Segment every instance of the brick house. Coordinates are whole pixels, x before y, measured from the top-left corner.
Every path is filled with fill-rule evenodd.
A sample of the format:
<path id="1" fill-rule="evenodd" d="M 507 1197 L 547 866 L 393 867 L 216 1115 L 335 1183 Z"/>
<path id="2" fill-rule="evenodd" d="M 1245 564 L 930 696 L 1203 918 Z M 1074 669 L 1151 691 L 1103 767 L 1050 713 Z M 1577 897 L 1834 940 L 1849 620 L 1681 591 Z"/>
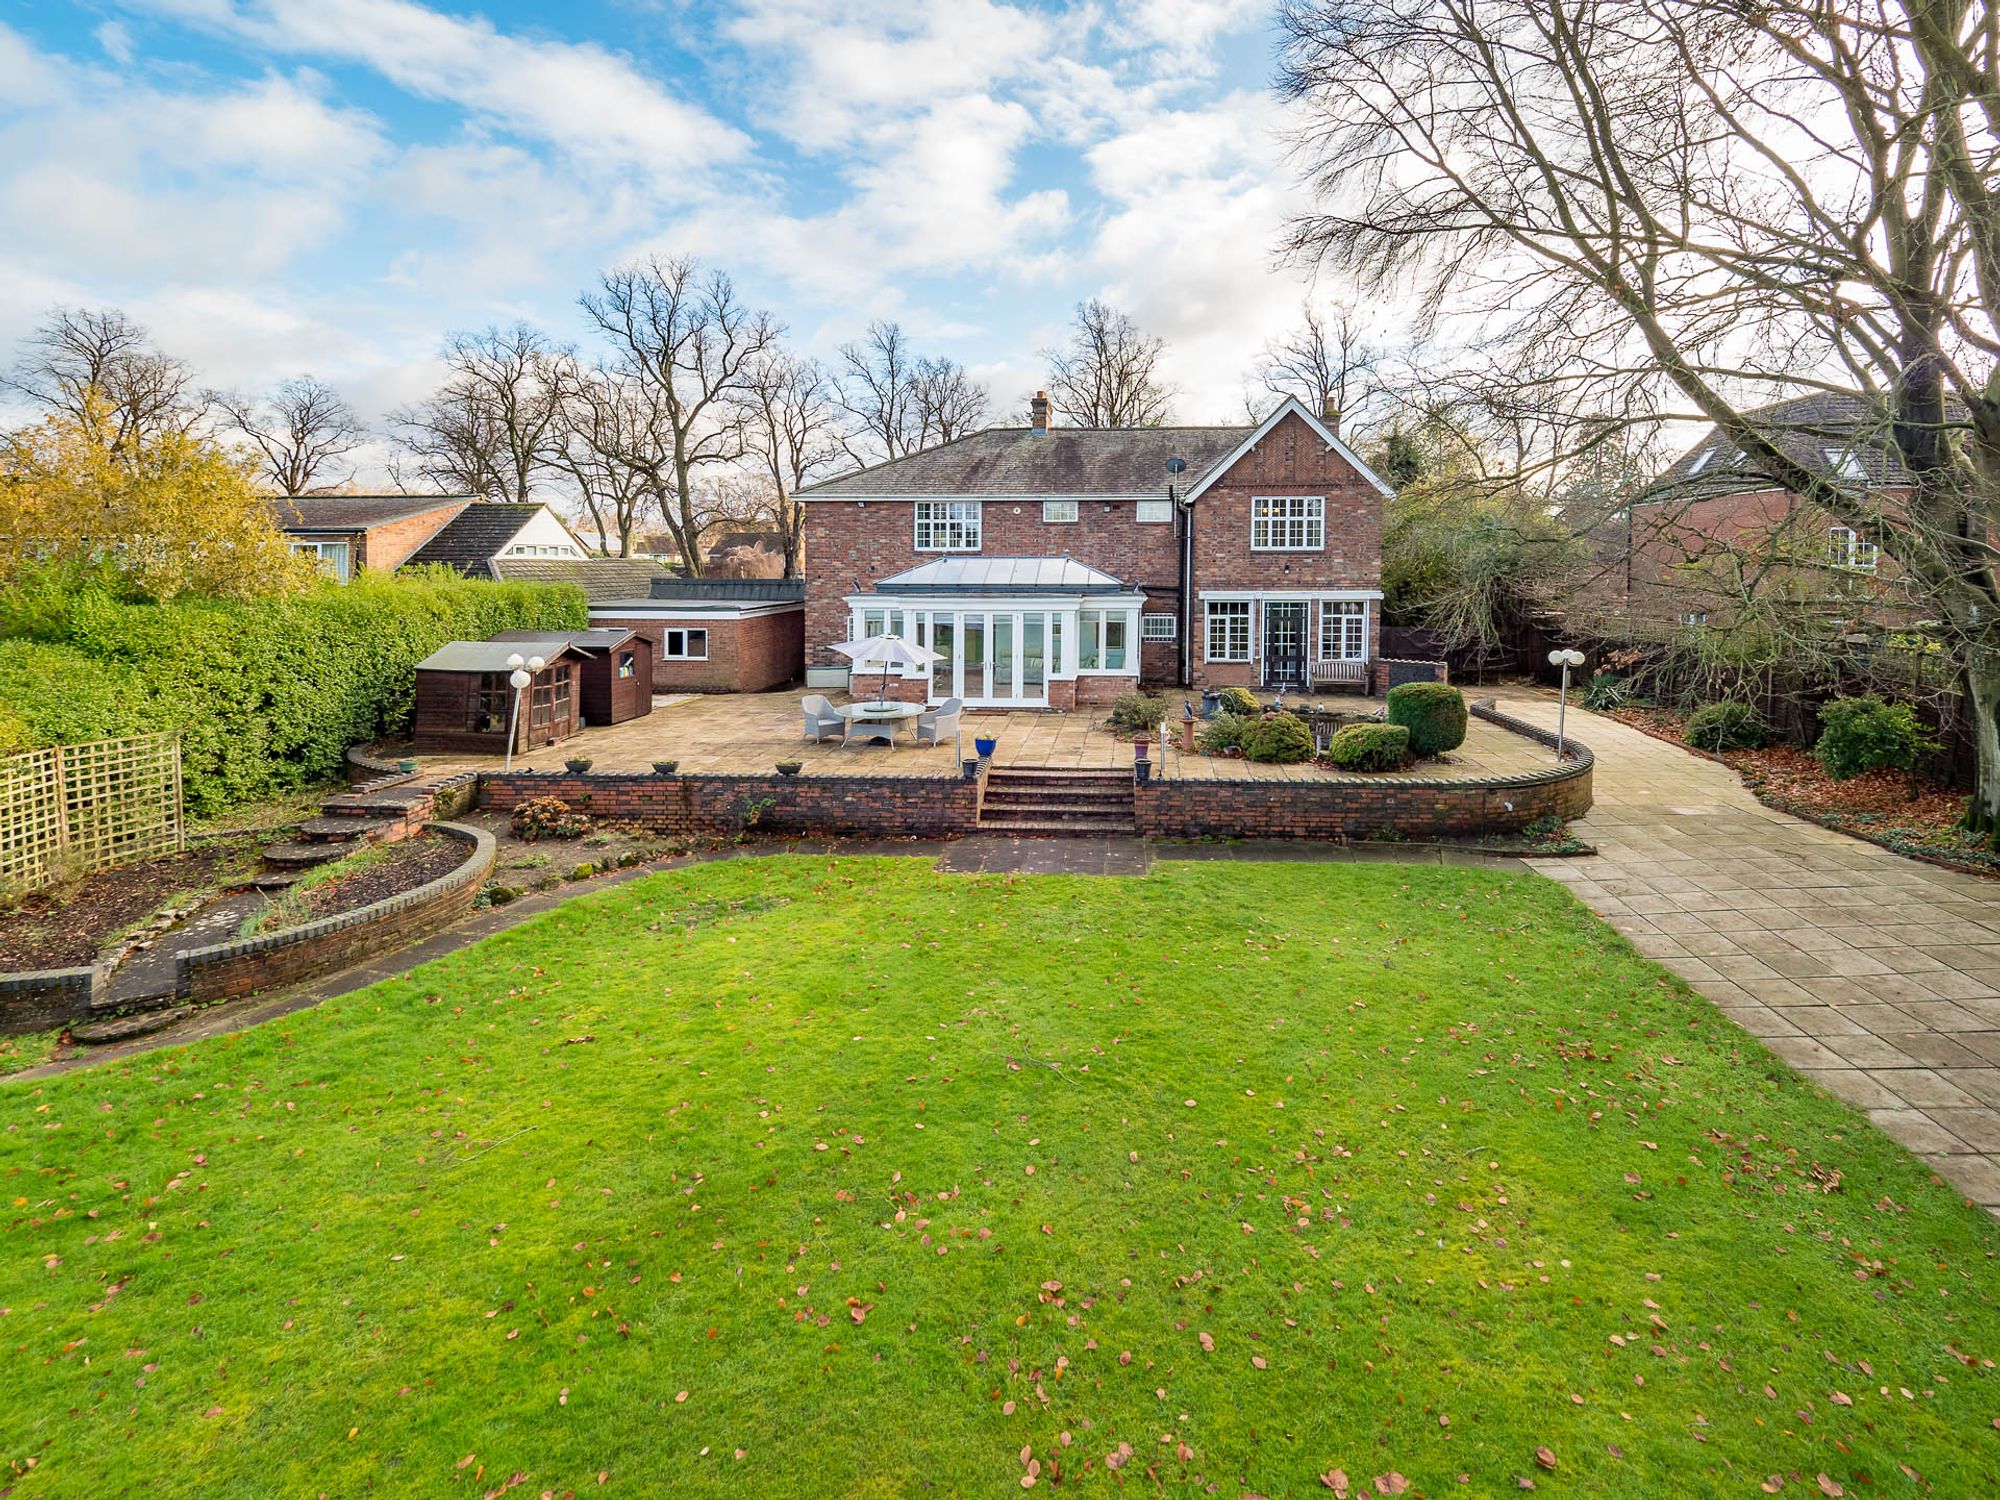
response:
<path id="1" fill-rule="evenodd" d="M 642 596 L 591 600 L 589 616 L 592 627 L 623 627 L 652 642 L 653 689 L 659 692 L 757 692 L 797 682 L 803 662 L 804 583 L 797 579 L 688 578 L 667 576 L 651 578 L 649 592 Z"/>
<path id="2" fill-rule="evenodd" d="M 941 653 L 937 666 L 889 683 L 891 694 L 929 702 L 957 695 L 973 706 L 1065 708 L 1106 702 L 1138 686 L 1303 685 L 1326 663 L 1342 663 L 1365 682 L 1377 635 L 1383 502 L 1390 492 L 1328 423 L 1291 399 L 1257 425 L 1074 430 L 1050 425 L 1047 397 L 1036 396 L 1027 427 L 991 429 L 803 489 L 806 547 L 805 640 L 808 680 L 827 680 L 841 664 L 832 644 L 854 637 L 895 632 Z"/>
<path id="3" fill-rule="evenodd" d="M 287 537 L 293 552 L 313 556 L 332 577 L 346 583 L 361 569 L 393 572 L 474 502 L 471 496 L 340 495 L 276 498 L 269 503 L 274 520 Z"/>
<path id="4" fill-rule="evenodd" d="M 1880 553 L 1876 539 L 1772 483 L 1750 466 L 1734 442 L 1713 427 L 1659 476 L 1646 493 L 1593 539 L 1606 563 L 1592 602 L 1612 608 L 1635 636 L 1660 637 L 1680 628 L 1726 625 L 1753 596 L 1767 604 L 1782 603 L 1846 627 L 1903 625 L 1914 615 L 1893 562 Z M 1909 493 L 1910 479 L 1897 450 L 1867 402 L 1857 396 L 1817 393 L 1764 407 L 1751 415 L 1772 442 L 1795 461 L 1863 494 L 1871 509 L 1893 516 Z"/>

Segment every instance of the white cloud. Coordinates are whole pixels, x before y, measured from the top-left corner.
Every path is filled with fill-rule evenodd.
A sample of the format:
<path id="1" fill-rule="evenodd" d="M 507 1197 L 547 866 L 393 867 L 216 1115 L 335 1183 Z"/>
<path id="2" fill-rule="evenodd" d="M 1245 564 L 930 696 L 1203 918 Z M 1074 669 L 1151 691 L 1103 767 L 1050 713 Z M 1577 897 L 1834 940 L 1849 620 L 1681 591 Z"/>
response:
<path id="1" fill-rule="evenodd" d="M 592 43 L 529 39 L 502 32 L 485 19 L 449 16 L 406 0 L 152 0 L 155 7 L 279 52 L 300 53 L 364 64 L 413 96 L 456 104 L 490 126 L 553 146 L 581 166 L 654 175 L 683 173 L 739 158 L 749 146 L 746 135 L 679 97 L 624 58 Z"/>
<path id="2" fill-rule="evenodd" d="M 92 34 L 111 61 L 120 65 L 130 64 L 135 56 L 135 46 L 130 30 L 122 21 L 108 20 L 96 26 Z"/>

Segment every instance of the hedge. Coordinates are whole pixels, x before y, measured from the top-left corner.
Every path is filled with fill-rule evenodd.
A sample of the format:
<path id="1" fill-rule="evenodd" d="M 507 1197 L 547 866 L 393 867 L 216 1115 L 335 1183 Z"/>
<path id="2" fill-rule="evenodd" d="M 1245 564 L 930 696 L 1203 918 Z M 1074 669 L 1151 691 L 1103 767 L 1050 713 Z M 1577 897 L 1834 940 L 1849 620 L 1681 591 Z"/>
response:
<path id="1" fill-rule="evenodd" d="M 486 638 L 505 629 L 581 629 L 587 625 L 587 605 L 581 589 L 473 580 L 439 569 L 321 585 L 301 595 L 246 601 L 183 598 L 164 604 L 124 604 L 96 591 L 77 594 L 52 611 L 46 598 L 0 601 L 0 660 L 0 734 L 16 721 L 29 745 L 100 739 L 153 728 L 180 732 L 189 810 L 201 814 L 338 777 L 348 746 L 407 729 L 414 692 L 413 664 L 449 640 Z"/>
<path id="2" fill-rule="evenodd" d="M 1315 748 L 1311 730 L 1302 719 L 1288 712 L 1267 713 L 1246 723 L 1241 734 L 1240 744 L 1245 758 L 1255 762 L 1282 764 L 1301 763 L 1313 759 Z"/>
<path id="3" fill-rule="evenodd" d="M 1399 769 L 1409 754 L 1409 730 L 1402 725 L 1383 723 L 1357 723 L 1345 726 L 1334 734 L 1328 746 L 1328 757 L 1334 766 L 1342 770 L 1371 772 L 1390 771 Z"/>
<path id="4" fill-rule="evenodd" d="M 1419 757 L 1432 757 L 1457 748 L 1464 742 L 1468 724 L 1468 711 L 1462 694 L 1455 686 L 1434 682 L 1408 682 L 1391 689 L 1386 696 L 1385 719 L 1409 729 L 1410 752 Z"/>

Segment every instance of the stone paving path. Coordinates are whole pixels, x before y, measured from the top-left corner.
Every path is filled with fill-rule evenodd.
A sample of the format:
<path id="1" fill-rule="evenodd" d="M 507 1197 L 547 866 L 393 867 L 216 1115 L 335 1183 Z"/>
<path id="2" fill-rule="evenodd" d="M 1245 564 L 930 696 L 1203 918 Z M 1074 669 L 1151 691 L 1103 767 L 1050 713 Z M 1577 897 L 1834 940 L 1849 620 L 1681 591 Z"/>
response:
<path id="1" fill-rule="evenodd" d="M 1675 971 L 1777 1055 L 1867 1116 L 1972 1199 L 2000 1216 L 2000 882 L 1925 865 L 1762 806 L 1726 767 L 1572 706 L 1569 729 L 1595 752 L 1595 808 L 1577 830 L 1600 851 L 1595 858 L 1533 861 L 1533 868 L 1562 882 L 1645 953 Z M 1553 729 L 1557 712 L 1553 696 L 1502 693 L 1504 708 Z"/>

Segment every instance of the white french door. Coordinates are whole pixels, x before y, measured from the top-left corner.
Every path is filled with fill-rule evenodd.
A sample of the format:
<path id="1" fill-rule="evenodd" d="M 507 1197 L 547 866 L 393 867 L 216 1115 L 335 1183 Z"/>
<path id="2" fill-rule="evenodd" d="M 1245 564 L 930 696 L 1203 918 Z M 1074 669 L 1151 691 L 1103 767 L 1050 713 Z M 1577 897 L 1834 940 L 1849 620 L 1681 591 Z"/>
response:
<path id="1" fill-rule="evenodd" d="M 1047 681 L 1056 664 L 1050 657 L 1051 644 L 1060 640 L 1060 626 L 1052 623 L 1046 610 L 930 610 L 920 617 L 919 640 L 941 655 L 931 670 L 931 701 L 957 696 L 970 705 L 1000 707 L 1046 706 Z"/>

